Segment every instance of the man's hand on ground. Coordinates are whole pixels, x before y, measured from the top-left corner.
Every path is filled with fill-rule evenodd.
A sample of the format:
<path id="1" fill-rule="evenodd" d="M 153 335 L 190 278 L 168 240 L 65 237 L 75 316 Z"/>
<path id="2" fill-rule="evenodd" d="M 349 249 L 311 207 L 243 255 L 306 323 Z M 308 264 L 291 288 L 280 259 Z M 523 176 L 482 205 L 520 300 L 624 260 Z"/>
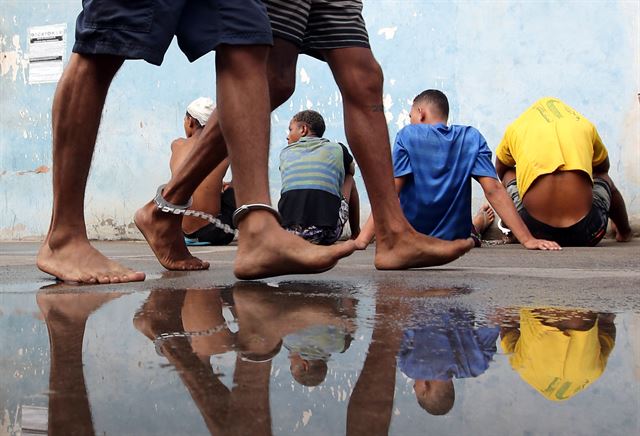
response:
<path id="1" fill-rule="evenodd" d="M 549 250 L 555 251 L 563 249 L 556 242 L 533 238 L 521 244 L 527 249 L 532 250 Z"/>

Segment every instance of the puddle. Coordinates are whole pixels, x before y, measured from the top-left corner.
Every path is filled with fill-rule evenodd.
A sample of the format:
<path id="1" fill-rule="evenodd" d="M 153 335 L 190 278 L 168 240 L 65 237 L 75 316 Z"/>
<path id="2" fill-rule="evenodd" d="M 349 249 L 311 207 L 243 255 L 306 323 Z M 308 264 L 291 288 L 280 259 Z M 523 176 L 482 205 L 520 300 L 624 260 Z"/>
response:
<path id="1" fill-rule="evenodd" d="M 481 292 L 466 288 L 426 288 L 410 291 L 382 284 L 273 282 L 265 283 L 240 282 L 231 287 L 127 293 L 41 291 L 37 295 L 5 293 L 0 301 L 0 434 L 105 434 L 109 435 L 244 434 L 364 435 L 375 434 L 413 435 L 422 434 L 635 434 L 639 433 L 640 315 L 631 311 L 608 311 L 593 307 L 479 305 Z"/>

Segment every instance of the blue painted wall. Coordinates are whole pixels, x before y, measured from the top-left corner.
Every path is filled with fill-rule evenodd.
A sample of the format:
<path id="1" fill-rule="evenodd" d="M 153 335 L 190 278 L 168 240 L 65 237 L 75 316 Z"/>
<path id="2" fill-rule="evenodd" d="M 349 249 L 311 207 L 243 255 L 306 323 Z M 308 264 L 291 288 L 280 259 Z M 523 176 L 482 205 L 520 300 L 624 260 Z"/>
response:
<path id="1" fill-rule="evenodd" d="M 559 97 L 594 121 L 611 154 L 612 176 L 624 194 L 635 223 L 640 215 L 640 6 L 637 1 L 473 1 L 365 0 L 365 15 L 374 51 L 385 72 L 385 103 L 391 138 L 406 122 L 412 96 L 427 88 L 440 88 L 450 97 L 452 123 L 476 125 L 483 133 L 494 150 L 507 124 L 536 99 L 547 94 Z M 87 192 L 86 214 L 90 237 L 106 239 L 140 237 L 132 223 L 133 212 L 152 197 L 157 186 L 168 179 L 169 143 L 182 134 L 182 120 L 186 105 L 200 94 L 214 96 L 214 57 L 213 53 L 190 65 L 174 43 L 160 68 L 138 61 L 127 63 L 115 80 L 106 105 Z M 0 226 L 0 240 L 38 238 L 46 232 L 51 212 L 51 152 L 50 107 L 56 84 L 28 85 L 27 38 L 27 27 L 67 22 L 69 35 L 68 52 L 72 46 L 74 24 L 81 2 L 77 0 L 42 1 L 4 0 L 0 3 Z M 323 113 L 328 121 L 327 137 L 344 140 L 341 100 L 327 67 L 320 62 L 303 56 L 298 64 L 298 88 L 292 99 L 272 115 L 272 141 L 270 161 L 271 189 L 276 200 L 280 184 L 276 158 L 285 143 L 286 129 L 290 117 L 300 109 L 311 107 Z M 474 203 L 482 202 L 481 193 L 476 187 Z M 363 198 L 365 214 L 369 203 Z"/>

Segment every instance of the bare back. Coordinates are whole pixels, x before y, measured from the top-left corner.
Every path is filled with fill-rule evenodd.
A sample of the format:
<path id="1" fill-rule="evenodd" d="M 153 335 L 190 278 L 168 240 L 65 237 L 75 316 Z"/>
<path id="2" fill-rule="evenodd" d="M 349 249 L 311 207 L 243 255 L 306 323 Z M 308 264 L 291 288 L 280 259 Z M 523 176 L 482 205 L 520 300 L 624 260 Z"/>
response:
<path id="1" fill-rule="evenodd" d="M 221 205 L 220 201 L 222 189 L 223 179 L 229 165 L 227 158 L 206 177 L 193 194 L 193 200 L 192 209 L 205 212 L 215 216 L 219 214 Z M 196 136 L 188 138 L 180 138 L 175 140 L 172 144 L 172 154 L 170 160 L 170 166 L 172 177 L 179 169 L 183 162 L 188 156 L 196 142 Z M 208 224 L 208 222 L 199 218 L 186 216 L 183 218 L 182 227 L 183 231 L 188 234 L 196 231 Z"/>
<path id="2" fill-rule="evenodd" d="M 526 209 L 533 218 L 553 227 L 565 228 L 577 223 L 588 214 L 592 206 L 592 183 L 588 175 L 582 171 L 556 171 L 550 174 L 543 175 L 537 178 L 526 193 L 522 200 Z"/>

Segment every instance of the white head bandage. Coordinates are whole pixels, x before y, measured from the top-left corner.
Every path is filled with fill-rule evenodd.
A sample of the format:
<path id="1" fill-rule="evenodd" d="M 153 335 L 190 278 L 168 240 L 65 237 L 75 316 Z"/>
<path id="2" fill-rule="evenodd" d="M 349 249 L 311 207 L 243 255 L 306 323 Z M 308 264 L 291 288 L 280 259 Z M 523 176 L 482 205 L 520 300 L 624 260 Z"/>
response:
<path id="1" fill-rule="evenodd" d="M 214 109 L 214 103 L 211 98 L 205 97 L 200 97 L 189 104 L 187 108 L 187 113 L 199 122 L 201 126 L 205 126 Z"/>

